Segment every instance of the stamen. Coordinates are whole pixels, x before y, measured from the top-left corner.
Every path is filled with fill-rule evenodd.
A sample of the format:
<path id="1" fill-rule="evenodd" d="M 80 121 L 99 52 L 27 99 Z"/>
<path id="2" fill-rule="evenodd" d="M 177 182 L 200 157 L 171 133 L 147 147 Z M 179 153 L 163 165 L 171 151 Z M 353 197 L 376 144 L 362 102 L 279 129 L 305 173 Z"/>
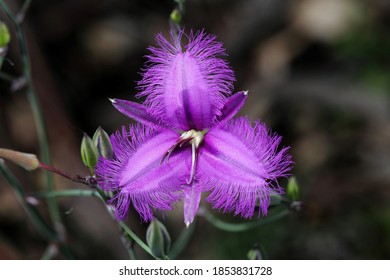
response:
<path id="1" fill-rule="evenodd" d="M 162 158 L 160 162 L 160 164 L 164 162 L 165 158 L 168 162 L 170 157 L 170 156 L 175 149 L 176 149 L 180 142 L 178 140 L 174 145 L 169 148 Z"/>
<path id="2" fill-rule="evenodd" d="M 192 158 L 191 161 L 191 171 L 189 180 L 186 180 L 186 182 L 187 184 L 191 184 L 195 176 L 196 167 L 197 161 L 197 156 L 198 152 L 197 150 L 196 143 L 193 142 L 191 145 Z"/>
<path id="3" fill-rule="evenodd" d="M 160 164 L 162 164 L 164 160 L 168 161 L 172 153 L 179 147 L 181 148 L 184 144 L 188 143 L 191 144 L 191 167 L 190 178 L 186 180 L 186 184 L 191 184 L 193 181 L 195 177 L 197 163 L 198 153 L 198 149 L 204 138 L 204 136 L 207 131 L 208 130 L 200 131 L 196 131 L 192 129 L 191 130 L 183 132 L 180 137 L 167 151 L 162 158 Z"/>

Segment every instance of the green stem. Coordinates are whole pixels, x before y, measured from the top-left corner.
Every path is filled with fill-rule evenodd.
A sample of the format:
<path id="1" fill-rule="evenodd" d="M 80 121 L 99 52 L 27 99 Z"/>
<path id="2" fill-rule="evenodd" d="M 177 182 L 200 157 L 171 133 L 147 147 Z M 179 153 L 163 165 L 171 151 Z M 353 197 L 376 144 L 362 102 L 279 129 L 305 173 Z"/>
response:
<path id="1" fill-rule="evenodd" d="M 18 180 L 7 168 L 2 160 L 0 160 L 0 172 L 5 178 L 12 187 L 18 201 L 26 211 L 36 229 L 43 238 L 53 241 L 57 241 L 57 236 L 41 216 L 35 207 L 30 204 L 26 202 L 24 190 L 21 184 Z"/>
<path id="2" fill-rule="evenodd" d="M 151 250 L 136 234 L 123 222 L 118 222 L 118 223 L 127 235 L 128 234 L 142 249 L 153 257 L 156 258 L 151 251 Z"/>
<path id="3" fill-rule="evenodd" d="M 4 59 L 5 54 L 4 57 L 2 53 L 1 55 L 1 48 L 0 50 L 0 69 L 1 69 Z M 7 79 L 6 79 L 4 80 L 11 81 Z M 1 75 L 0 78 L 2 78 Z"/>
<path id="4" fill-rule="evenodd" d="M 184 13 L 184 9 L 186 0 L 174 0 L 178 5 L 178 7 L 181 13 Z"/>
<path id="5" fill-rule="evenodd" d="M 120 227 L 122 231 L 122 236 L 123 236 L 128 239 L 128 240 L 131 244 L 133 241 L 137 243 L 142 249 L 153 257 L 156 258 L 151 251 L 151 249 L 123 222 L 117 222 Z M 127 244 L 126 244 L 122 241 L 129 254 L 130 259 L 136 259 L 136 256 L 133 248 Z M 103 201 L 104 201 L 106 204 L 109 199 L 103 191 L 98 187 L 95 188 L 95 189 Z M 109 208 L 108 211 L 112 217 L 114 219 L 115 219 L 110 210 Z"/>
<path id="6" fill-rule="evenodd" d="M 27 11 L 29 8 L 32 1 L 33 0 L 26 0 L 23 4 L 23 5 L 16 17 L 16 18 L 18 22 L 18 23 L 22 23 L 23 22 L 26 15 Z"/>
<path id="7" fill-rule="evenodd" d="M 58 253 L 58 249 L 55 244 L 49 244 L 43 254 L 41 258 L 41 260 L 49 260 L 53 258 Z"/>
<path id="8" fill-rule="evenodd" d="M 135 260 L 137 259 L 133 246 L 134 243 L 132 238 L 126 234 L 122 234 L 121 239 L 122 243 L 126 249 L 128 253 L 130 260 Z M 121 229 L 123 232 L 122 228 Z"/>
<path id="9" fill-rule="evenodd" d="M 93 190 L 72 189 L 70 190 L 50 192 L 36 194 L 35 197 L 50 197 L 54 199 L 59 197 L 74 196 L 95 196 L 101 198 L 106 205 L 110 198 L 97 186 L 95 182 L 90 181 L 83 177 L 78 176 L 74 177 L 70 176 L 64 172 L 51 166 L 40 163 L 39 167 L 44 169 L 50 172 L 53 172 L 68 179 L 72 181 L 89 185 Z M 143 249 L 152 256 L 154 257 L 150 249 L 124 222 L 118 222 L 121 229 L 123 238 L 127 238 L 129 244 L 123 240 L 122 241 L 129 254 L 130 259 L 136 259 L 136 256 L 131 244 L 134 241 Z M 112 218 L 114 218 L 110 209 L 108 207 L 108 211 Z"/>
<path id="10" fill-rule="evenodd" d="M 0 72 L 0 78 L 4 80 L 12 83 L 15 79 L 15 77 L 13 77 L 13 76 L 3 72 Z M 0 60 L 2 59 L 0 56 Z M 1 67 L 1 63 L 0 65 Z"/>
<path id="11" fill-rule="evenodd" d="M 203 217 L 209 222 L 217 228 L 225 231 L 232 232 L 240 232 L 244 231 L 265 225 L 280 219 L 284 217 L 289 213 L 289 209 L 285 209 L 271 216 L 270 215 L 266 218 L 256 221 L 244 223 L 231 223 L 223 221 L 219 219 L 213 215 L 204 207 L 200 207 L 198 211 L 198 215 Z"/>
<path id="12" fill-rule="evenodd" d="M 182 252 L 187 246 L 195 230 L 196 226 L 196 218 L 195 218 L 191 225 L 183 230 L 173 245 L 168 255 L 169 259 L 176 259 Z"/>
<path id="13" fill-rule="evenodd" d="M 174 0 L 177 4 L 177 6 L 172 12 L 170 16 L 170 20 L 171 28 L 173 29 L 175 36 L 178 36 L 178 32 L 181 30 L 182 26 L 182 18 L 184 17 L 185 9 L 185 0 Z"/>
<path id="14" fill-rule="evenodd" d="M 0 5 L 3 10 L 11 20 L 15 26 L 16 30 L 17 40 L 19 44 L 19 49 L 21 57 L 23 72 L 27 85 L 27 97 L 33 113 L 38 135 L 40 150 L 40 157 L 43 162 L 50 165 L 50 157 L 49 146 L 45 127 L 42 113 L 38 98 L 35 92 L 32 80 L 31 73 L 30 61 L 24 31 L 19 20 L 17 19 L 4 0 L 0 0 Z M 65 242 L 64 231 L 63 233 L 64 228 L 62 224 L 59 208 L 55 198 L 49 198 L 48 196 L 47 201 L 50 216 L 61 242 Z M 49 172 L 45 171 L 46 189 L 47 192 L 52 192 L 54 188 L 53 182 L 54 184 L 53 175 Z"/>
<path id="15" fill-rule="evenodd" d="M 42 197 L 47 198 L 47 197 L 54 198 L 67 197 L 72 196 L 76 196 L 83 197 L 88 196 L 92 197 L 92 196 L 101 198 L 100 197 L 97 191 L 93 190 L 77 189 L 68 189 L 70 190 L 59 191 L 55 191 L 47 193 L 38 193 L 32 196 L 38 198 Z"/>

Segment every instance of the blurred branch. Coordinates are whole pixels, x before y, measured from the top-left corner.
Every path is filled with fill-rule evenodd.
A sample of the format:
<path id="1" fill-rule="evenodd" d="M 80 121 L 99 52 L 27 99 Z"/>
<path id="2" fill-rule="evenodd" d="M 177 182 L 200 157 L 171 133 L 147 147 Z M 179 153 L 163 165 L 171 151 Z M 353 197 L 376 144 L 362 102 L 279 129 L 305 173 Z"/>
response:
<path id="1" fill-rule="evenodd" d="M 32 80 L 31 73 L 30 60 L 25 35 L 21 23 L 21 19 L 25 18 L 23 14 L 27 11 L 31 1 L 27 0 L 23 6 L 19 18 L 12 12 L 4 0 L 0 0 L 0 6 L 15 26 L 23 70 L 23 74 L 26 80 L 27 87 L 26 89 L 27 95 L 34 117 L 36 125 L 40 148 L 40 153 L 42 161 L 50 165 L 50 155 L 48 141 L 45 127 L 42 113 L 38 98 L 35 92 Z M 65 242 L 64 226 L 62 224 L 58 204 L 54 198 L 47 198 L 47 201 L 49 209 L 49 213 L 54 224 L 54 227 L 62 243 Z M 50 172 L 45 172 L 46 186 L 47 193 L 53 191 L 54 187 L 53 177 Z"/>
<path id="2" fill-rule="evenodd" d="M 85 184 L 95 189 L 94 190 L 90 190 L 74 189 L 70 190 L 41 193 L 34 195 L 34 197 L 49 197 L 55 199 L 55 198 L 71 196 L 93 196 L 98 197 L 102 199 L 106 206 L 110 198 L 98 187 L 95 177 L 87 176 L 88 177 L 77 176 L 73 177 L 66 174 L 62 171 L 50 166 L 40 163 L 40 167 L 55 173 L 64 177 L 72 181 Z M 118 222 L 122 232 L 122 237 L 127 239 L 127 243 L 125 240 L 121 239 L 122 242 L 129 254 L 130 259 L 135 259 L 136 257 L 133 247 L 133 241 L 137 243 L 143 250 L 149 254 L 154 257 L 150 249 L 124 222 Z M 115 219 L 113 215 L 111 210 L 107 207 L 107 209 L 112 218 Z"/>
<path id="3" fill-rule="evenodd" d="M 170 21 L 171 29 L 174 30 L 175 34 L 177 35 L 181 29 L 182 20 L 185 12 L 185 4 L 186 0 L 173 0 L 177 3 L 177 7 L 171 12 L 170 17 Z"/>
<path id="4" fill-rule="evenodd" d="M 121 237 L 121 241 L 124 246 L 126 249 L 128 253 L 130 260 L 135 260 L 137 259 L 134 248 L 134 243 L 135 243 L 133 239 L 126 234 L 127 235 L 123 235 L 122 233 Z"/>
<path id="5" fill-rule="evenodd" d="M 13 76 L 3 72 L 0 72 L 0 79 L 2 79 L 8 82 L 12 82 L 10 83 L 14 82 L 15 78 L 14 76 L 13 78 Z"/>
<path id="6" fill-rule="evenodd" d="M 186 0 L 174 0 L 178 5 L 178 7 L 181 13 L 184 13 L 184 8 Z"/>
<path id="7" fill-rule="evenodd" d="M 127 235 L 128 234 L 142 249 L 153 257 L 156 258 L 151 251 L 151 250 L 135 233 L 123 222 L 118 222 L 118 223 Z"/>
<path id="8" fill-rule="evenodd" d="M 0 158 L 0 172 L 5 178 L 11 186 L 15 194 L 18 201 L 22 206 L 29 216 L 34 226 L 42 237 L 50 241 L 57 241 L 57 237 L 54 231 L 50 228 L 34 206 L 26 202 L 25 195 L 23 187 L 16 177 L 8 169 L 4 163 L 5 162 Z"/>
<path id="9" fill-rule="evenodd" d="M 210 213 L 207 209 L 203 207 L 199 207 L 197 215 L 203 217 L 214 226 L 219 229 L 230 232 L 240 232 L 248 230 L 268 224 L 280 219 L 286 216 L 290 211 L 287 209 L 285 209 L 271 216 L 271 215 L 263 219 L 256 221 L 244 223 L 231 223 L 223 221 L 219 219 Z"/>
<path id="10" fill-rule="evenodd" d="M 58 246 L 57 248 L 56 244 L 49 244 L 43 254 L 41 258 L 41 260 L 49 260 L 54 258 L 58 253 Z"/>
<path id="11" fill-rule="evenodd" d="M 48 197 L 53 198 L 68 197 L 72 196 L 85 197 L 97 197 L 101 198 L 97 191 L 93 190 L 77 189 L 69 189 L 71 190 L 57 191 L 56 191 L 48 193 L 38 193 L 34 195 L 33 196 L 33 197 L 38 198 L 42 197 L 46 198 Z"/>
<path id="12" fill-rule="evenodd" d="M 194 220 L 188 228 L 184 228 L 184 229 L 179 236 L 173 245 L 171 250 L 168 256 L 170 260 L 171 259 L 176 259 L 182 252 L 187 246 L 189 242 L 191 239 L 196 227 L 196 216 Z"/>
<path id="13" fill-rule="evenodd" d="M 21 24 L 23 22 L 27 12 L 29 8 L 32 1 L 33 0 L 26 0 L 23 5 L 21 9 L 17 15 L 16 16 L 17 21 Z"/>

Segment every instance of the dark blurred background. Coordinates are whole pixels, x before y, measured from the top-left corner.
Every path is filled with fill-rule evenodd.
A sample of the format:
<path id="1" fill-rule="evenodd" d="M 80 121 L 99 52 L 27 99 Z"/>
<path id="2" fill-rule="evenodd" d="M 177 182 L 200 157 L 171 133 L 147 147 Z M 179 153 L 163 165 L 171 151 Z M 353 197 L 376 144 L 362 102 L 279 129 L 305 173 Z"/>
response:
<path id="1" fill-rule="evenodd" d="M 256 243 L 262 246 L 270 259 L 390 259 L 390 31 L 390 0 L 187 0 L 183 23 L 187 30 L 203 28 L 223 42 L 236 75 L 235 91 L 250 90 L 248 101 L 241 113 L 262 120 L 283 137 L 283 145 L 289 145 L 295 162 L 294 173 L 301 187 L 303 206 L 301 211 L 272 224 L 242 233 L 226 233 L 214 228 L 200 217 L 192 241 L 180 258 L 187 259 L 245 259 L 247 253 Z M 130 121 L 112 107 L 107 98 L 134 99 L 136 82 L 147 53 L 146 46 L 154 44 L 154 35 L 159 32 L 167 34 L 170 27 L 168 18 L 176 3 L 172 0 L 33 0 L 23 25 L 27 35 L 32 67 L 33 80 L 43 108 L 54 165 L 72 174 L 89 174 L 79 158 L 79 145 L 84 131 L 91 135 L 99 125 L 110 133 Z M 71 247 L 78 259 L 127 259 L 127 254 L 119 239 L 119 230 L 107 214 L 102 204 L 96 198 L 68 198 L 59 200 Z M 6 181 L 0 176 L 0 259 L 39 259 L 47 245 L 31 225 Z M 0 80 L 0 146 L 38 154 L 38 142 L 32 115 L 24 89 L 14 89 L 11 83 Z M 13 27 L 1 11 L 0 17 L 11 29 L 12 41 L 1 71 L 16 76 L 21 76 L 20 58 Z M 42 171 L 28 172 L 9 164 L 29 193 L 42 191 Z M 177 210 L 168 213 L 164 223 L 175 240 L 183 226 L 182 210 L 179 205 Z M 131 213 L 127 222 L 142 237 L 147 225 L 141 224 L 137 214 Z M 56 177 L 57 189 L 84 188 Z M 22 1 L 7 0 L 13 11 L 20 10 Z M 223 220 L 243 221 L 230 215 L 222 215 Z M 39 209 L 45 214 L 44 204 Z"/>

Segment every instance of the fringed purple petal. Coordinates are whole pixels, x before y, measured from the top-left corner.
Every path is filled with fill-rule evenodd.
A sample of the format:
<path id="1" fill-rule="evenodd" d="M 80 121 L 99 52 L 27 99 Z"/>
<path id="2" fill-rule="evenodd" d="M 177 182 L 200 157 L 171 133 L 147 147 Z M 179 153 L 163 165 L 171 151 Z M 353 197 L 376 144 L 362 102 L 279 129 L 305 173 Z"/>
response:
<path id="1" fill-rule="evenodd" d="M 241 91 L 231 96 L 227 99 L 225 104 L 221 111 L 221 115 L 219 121 L 218 126 L 222 126 L 223 125 L 236 115 L 238 112 L 243 106 L 247 98 L 248 92 L 249 91 Z"/>
<path id="2" fill-rule="evenodd" d="M 126 100 L 116 99 L 112 99 L 111 101 L 113 105 L 118 111 L 127 116 L 135 120 L 144 125 L 151 126 L 158 129 L 162 127 L 162 125 L 160 121 L 159 121 L 154 117 L 148 113 L 147 107 L 142 104 L 137 103 Z"/>
<path id="3" fill-rule="evenodd" d="M 178 129 L 185 130 L 193 129 L 200 130 L 212 126 L 216 119 L 220 115 L 220 111 L 224 104 L 225 96 L 230 95 L 234 78 L 233 72 L 226 61 L 217 57 L 226 55 L 221 43 L 215 41 L 215 36 L 207 35 L 202 31 L 195 34 L 190 33 L 187 45 L 182 47 L 181 40 L 184 35 L 181 31 L 177 37 L 171 34 L 171 43 L 160 34 L 156 38 L 159 48 L 152 47 L 148 49 L 153 53 L 147 56 L 148 60 L 142 79 L 138 84 L 141 91 L 138 96 L 146 96 L 146 104 L 150 107 L 150 111 L 157 119 L 161 119 L 166 123 Z"/>
<path id="4" fill-rule="evenodd" d="M 203 186 L 211 192 L 207 199 L 214 207 L 227 211 L 231 211 L 246 218 L 253 216 L 257 200 L 260 204 L 259 213 L 266 214 L 270 201 L 270 192 L 283 193 L 277 182 L 277 178 L 287 176 L 292 164 L 291 156 L 287 154 L 288 148 L 277 149 L 281 140 L 280 136 L 270 133 L 264 124 L 257 122 L 253 128 L 249 121 L 242 117 L 228 122 L 225 126 L 212 129 L 206 134 L 202 148 L 200 152 L 198 164 L 198 177 Z"/>
<path id="5" fill-rule="evenodd" d="M 116 218 L 121 221 L 126 217 L 130 203 L 134 206 L 144 221 L 150 221 L 153 217 L 152 209 L 164 210 L 168 210 L 172 208 L 172 204 L 183 196 L 181 186 L 185 183 L 185 179 L 189 177 L 190 163 L 190 153 L 189 149 L 182 149 L 171 155 L 170 160 L 161 161 L 166 151 L 174 144 L 178 137 L 177 134 L 169 130 L 154 130 L 141 125 L 131 127 L 128 133 L 123 127 L 122 132 L 118 132 L 111 136 L 111 140 L 114 152 L 114 159 L 106 159 L 101 156 L 95 169 L 99 185 L 104 190 L 118 192 L 112 201 L 116 207 Z"/>
<path id="6" fill-rule="evenodd" d="M 197 212 L 199 205 L 201 197 L 202 190 L 197 182 L 193 181 L 190 185 L 186 186 L 186 188 L 184 191 L 185 195 L 184 204 L 184 221 L 187 227 L 192 223 Z"/>

